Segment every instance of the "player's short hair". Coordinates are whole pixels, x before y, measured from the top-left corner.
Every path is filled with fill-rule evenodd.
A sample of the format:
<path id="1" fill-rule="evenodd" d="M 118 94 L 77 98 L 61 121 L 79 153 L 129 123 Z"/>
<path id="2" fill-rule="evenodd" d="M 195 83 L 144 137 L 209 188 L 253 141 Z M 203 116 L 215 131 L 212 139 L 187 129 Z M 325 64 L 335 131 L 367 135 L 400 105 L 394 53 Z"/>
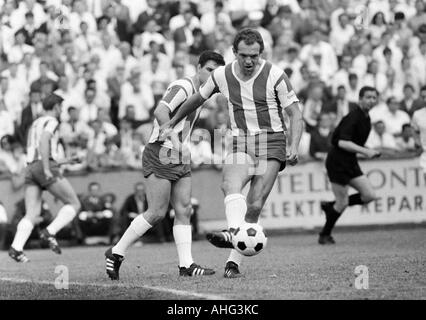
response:
<path id="1" fill-rule="evenodd" d="M 53 93 L 52 93 L 43 100 L 42 103 L 43 109 L 46 111 L 51 111 L 57 104 L 61 104 L 62 103 L 64 99 L 60 96 Z"/>
<path id="2" fill-rule="evenodd" d="M 374 91 L 377 95 L 378 93 L 378 92 L 376 88 L 369 86 L 365 86 L 361 88 L 359 93 L 359 97 L 360 99 L 364 97 L 365 93 L 368 92 Z"/>
<path id="3" fill-rule="evenodd" d="M 225 63 L 224 59 L 222 55 L 216 52 L 208 50 L 209 51 L 206 51 L 202 52 L 199 58 L 198 64 L 203 68 L 208 61 L 213 61 L 217 63 L 217 64 L 221 66 L 225 65 Z"/>
<path id="4" fill-rule="evenodd" d="M 423 85 L 420 89 L 420 91 L 426 91 L 426 85 Z"/>
<path id="5" fill-rule="evenodd" d="M 264 50 L 264 42 L 262 37 L 260 33 L 256 30 L 248 28 L 246 28 L 239 31 L 234 40 L 233 45 L 234 50 L 237 52 L 239 43 L 242 41 L 248 45 L 249 45 L 253 44 L 257 42 L 260 46 L 260 52 L 261 54 Z"/>

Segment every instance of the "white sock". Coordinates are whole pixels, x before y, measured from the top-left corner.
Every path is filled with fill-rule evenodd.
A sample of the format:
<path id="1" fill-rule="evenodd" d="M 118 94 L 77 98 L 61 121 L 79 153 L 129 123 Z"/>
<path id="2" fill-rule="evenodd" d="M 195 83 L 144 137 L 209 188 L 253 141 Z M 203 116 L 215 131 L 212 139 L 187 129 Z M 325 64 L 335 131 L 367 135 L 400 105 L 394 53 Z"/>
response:
<path id="1" fill-rule="evenodd" d="M 175 225 L 173 228 L 173 234 L 175 242 L 177 249 L 179 261 L 179 267 L 184 267 L 188 268 L 194 261 L 193 261 L 191 249 L 192 241 L 192 230 L 191 225 Z"/>
<path id="2" fill-rule="evenodd" d="M 29 238 L 34 227 L 33 223 L 28 219 L 24 217 L 20 221 L 17 226 L 17 231 L 15 235 L 14 240 L 11 246 L 16 250 L 19 251 L 23 251 L 23 248 L 28 239 Z"/>
<path id="3" fill-rule="evenodd" d="M 225 212 L 228 224 L 228 228 L 238 228 L 244 221 L 245 216 L 247 209 L 246 199 L 244 195 L 240 194 L 232 194 L 225 197 L 224 201 L 225 205 Z M 236 249 L 232 249 L 229 257 L 227 262 L 231 261 L 236 263 L 237 265 L 241 264 L 243 257 Z"/>
<path id="4" fill-rule="evenodd" d="M 48 227 L 46 228 L 48 232 L 52 235 L 54 235 L 67 225 L 74 219 L 77 214 L 73 206 L 69 205 L 64 205 L 59 211 L 56 217 Z"/>
<path id="5" fill-rule="evenodd" d="M 124 256 L 128 248 L 137 240 L 149 230 L 152 226 L 146 220 L 142 213 L 134 219 L 126 231 L 123 235 L 120 240 L 112 249 L 112 253 Z"/>

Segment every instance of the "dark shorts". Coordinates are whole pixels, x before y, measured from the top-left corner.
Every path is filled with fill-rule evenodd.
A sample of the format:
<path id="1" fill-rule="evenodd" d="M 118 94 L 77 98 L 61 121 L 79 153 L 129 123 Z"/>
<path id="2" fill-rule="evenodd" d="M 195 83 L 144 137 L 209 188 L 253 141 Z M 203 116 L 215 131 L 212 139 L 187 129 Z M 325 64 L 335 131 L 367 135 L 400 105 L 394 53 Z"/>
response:
<path id="1" fill-rule="evenodd" d="M 257 163 L 261 160 L 270 160 L 274 159 L 280 162 L 280 171 L 284 170 L 286 166 L 286 137 L 284 132 L 278 132 L 274 133 L 270 133 L 264 134 L 248 137 L 233 137 L 232 152 L 233 153 L 241 152 L 250 155 L 253 160 Z"/>
<path id="2" fill-rule="evenodd" d="M 62 178 L 62 174 L 61 174 L 59 165 L 55 161 L 51 160 L 49 162 L 49 166 L 51 171 L 53 175 L 53 179 L 47 180 L 44 173 L 42 161 L 38 160 L 31 163 L 26 167 L 25 176 L 25 185 L 34 185 L 39 187 L 43 190 L 46 190 L 49 186 L 53 184 L 57 181 Z"/>
<path id="3" fill-rule="evenodd" d="M 190 159 L 183 161 L 175 151 L 161 146 L 159 143 L 149 143 L 144 150 L 142 160 L 142 171 L 145 178 L 146 178 L 152 174 L 159 178 L 171 181 L 176 181 L 182 178 L 189 177 L 191 176 L 191 170 Z M 160 152 L 161 154 L 161 161 L 160 158 Z"/>
<path id="4" fill-rule="evenodd" d="M 351 180 L 358 177 L 362 176 L 363 174 L 355 155 L 352 157 L 348 157 L 343 155 L 339 152 L 333 149 L 327 154 L 326 165 L 327 172 L 330 182 L 338 184 L 344 186 L 348 185 Z"/>

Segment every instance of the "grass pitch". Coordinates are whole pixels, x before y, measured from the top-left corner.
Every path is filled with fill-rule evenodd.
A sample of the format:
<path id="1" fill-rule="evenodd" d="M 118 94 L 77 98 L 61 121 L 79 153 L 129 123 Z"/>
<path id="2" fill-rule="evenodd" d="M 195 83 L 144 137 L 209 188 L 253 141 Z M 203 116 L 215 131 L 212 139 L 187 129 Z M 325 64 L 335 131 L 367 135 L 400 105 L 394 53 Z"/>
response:
<path id="1" fill-rule="evenodd" d="M 336 232 L 335 237 L 337 244 L 333 246 L 318 246 L 316 234 L 294 234 L 269 237 L 267 248 L 257 256 L 245 259 L 241 267 L 244 277 L 239 279 L 223 279 L 223 269 L 229 250 L 212 247 L 207 241 L 193 242 L 193 256 L 197 263 L 212 267 L 217 271 L 215 275 L 208 277 L 182 278 L 178 276 L 176 248 L 173 243 L 161 244 L 150 244 L 130 249 L 121 269 L 121 278 L 119 282 L 112 282 L 106 276 L 104 266 L 104 247 L 64 248 L 62 255 L 56 255 L 49 250 L 30 250 L 26 252 L 31 261 L 26 264 L 17 264 L 7 256 L 7 252 L 0 252 L 0 299 L 171 299 L 241 299 L 245 300 L 270 299 L 426 299 L 426 228 L 412 229 Z M 361 265 L 368 267 L 368 289 L 357 290 L 355 268 Z M 55 289 L 55 279 L 60 276 L 58 266 L 68 267 L 69 289 Z"/>

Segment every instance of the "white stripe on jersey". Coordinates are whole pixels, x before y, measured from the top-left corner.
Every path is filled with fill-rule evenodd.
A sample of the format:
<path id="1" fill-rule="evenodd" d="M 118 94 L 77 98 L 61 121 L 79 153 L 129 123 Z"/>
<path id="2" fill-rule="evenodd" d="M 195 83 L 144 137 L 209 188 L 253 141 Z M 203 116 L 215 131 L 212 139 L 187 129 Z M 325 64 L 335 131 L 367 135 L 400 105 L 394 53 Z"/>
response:
<path id="1" fill-rule="evenodd" d="M 30 163 L 42 159 L 41 153 L 40 146 L 41 139 L 43 132 L 49 132 L 52 136 L 50 143 L 50 153 L 49 158 L 56 160 L 58 155 L 58 147 L 59 135 L 58 130 L 59 123 L 57 119 L 51 116 L 42 116 L 34 121 L 29 131 L 27 145 L 27 162 Z"/>
<path id="2" fill-rule="evenodd" d="M 190 78 L 183 78 L 172 82 L 168 87 L 162 99 L 159 103 L 162 103 L 168 107 L 172 113 L 176 111 L 187 99 L 195 93 L 195 88 L 193 83 Z M 160 126 L 156 118 L 154 121 L 152 133 L 149 140 L 149 143 L 153 143 L 157 141 L 159 137 Z M 192 128 L 185 128 L 186 120 L 187 122 L 188 117 L 184 117 L 174 128 L 174 132 L 179 133 L 185 133 L 190 132 Z M 170 141 L 164 141 L 163 146 L 171 149 L 174 147 Z M 189 138 L 189 134 L 183 138 L 185 139 L 181 143 L 187 142 Z M 201 110 L 197 109 L 195 119 L 197 118 Z"/>

